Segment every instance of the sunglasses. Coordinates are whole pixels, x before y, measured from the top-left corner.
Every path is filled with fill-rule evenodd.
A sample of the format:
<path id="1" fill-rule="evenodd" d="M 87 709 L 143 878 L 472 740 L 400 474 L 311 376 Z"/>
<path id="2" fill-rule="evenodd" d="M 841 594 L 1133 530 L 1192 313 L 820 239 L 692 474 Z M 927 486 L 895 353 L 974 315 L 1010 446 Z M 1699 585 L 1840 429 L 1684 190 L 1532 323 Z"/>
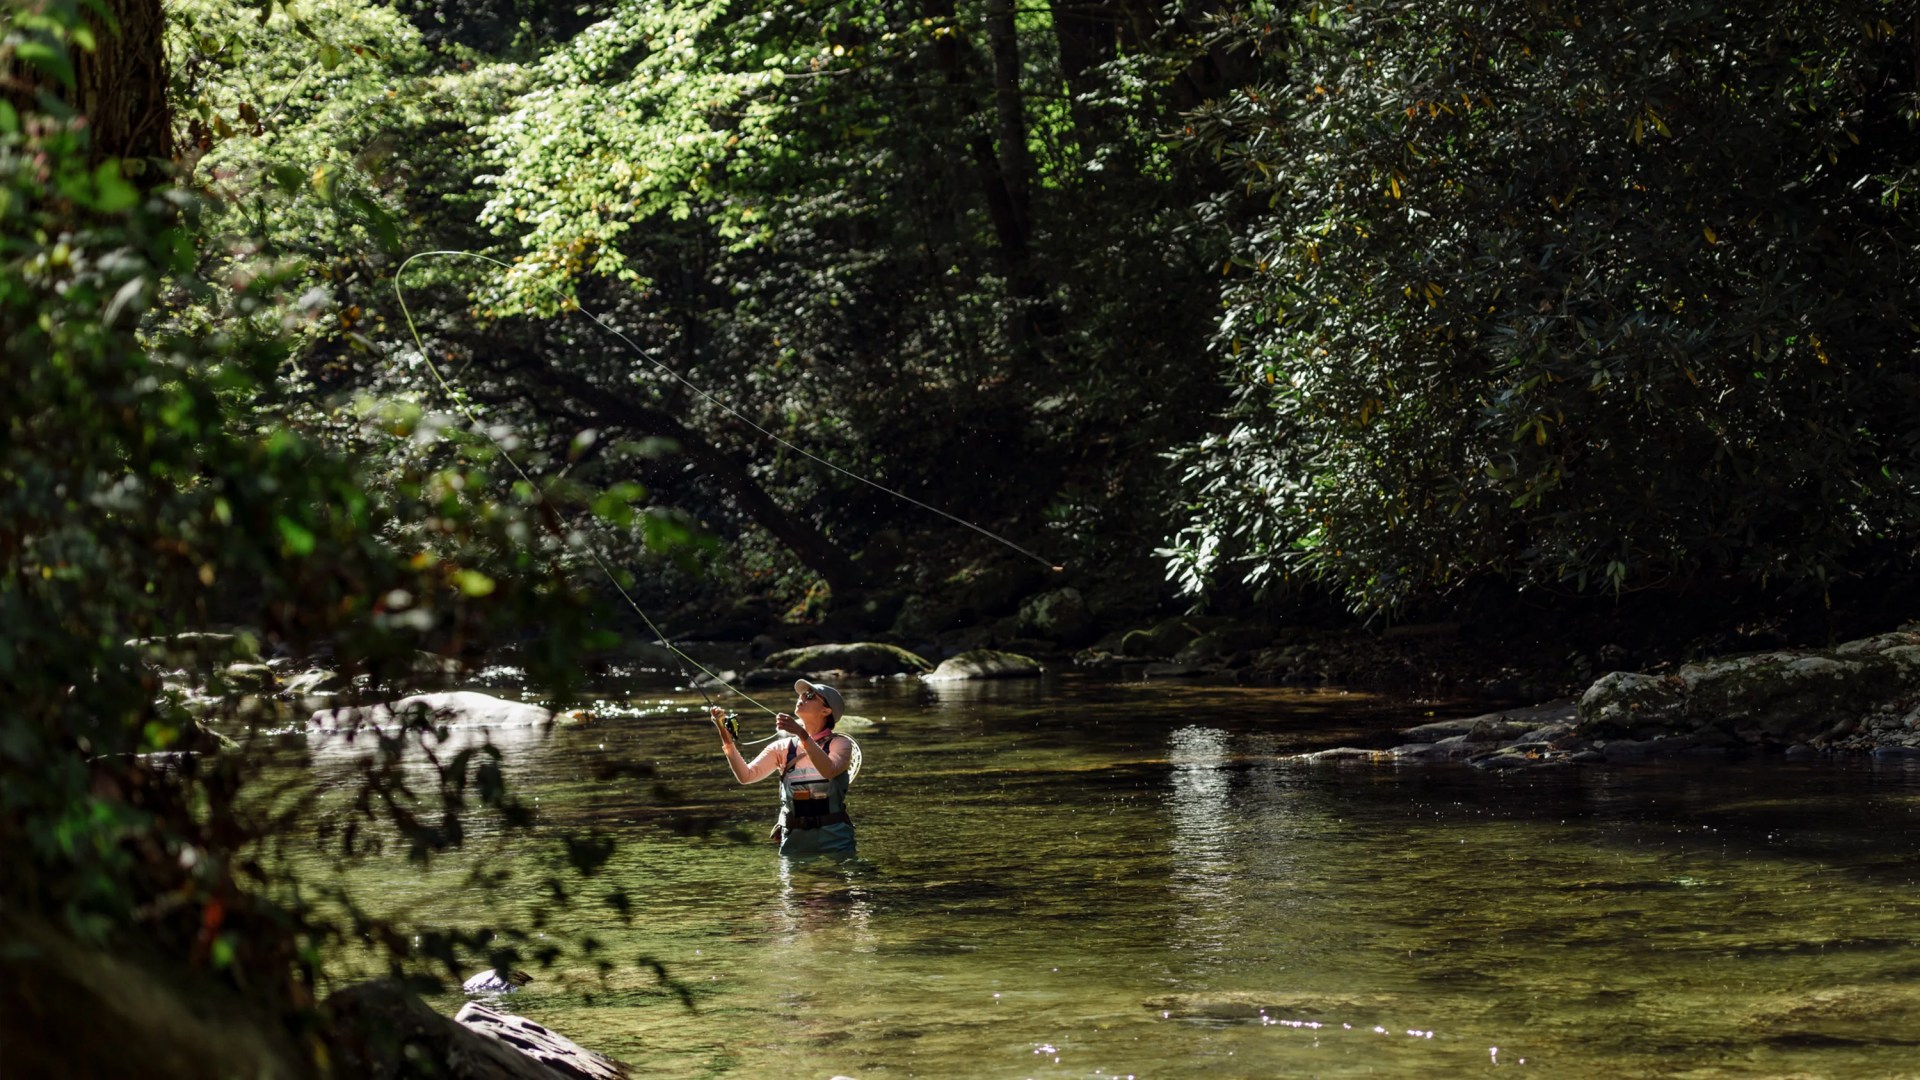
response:
<path id="1" fill-rule="evenodd" d="M 809 690 L 802 693 L 799 698 L 800 703 L 818 699 L 822 696 L 817 691 Z"/>

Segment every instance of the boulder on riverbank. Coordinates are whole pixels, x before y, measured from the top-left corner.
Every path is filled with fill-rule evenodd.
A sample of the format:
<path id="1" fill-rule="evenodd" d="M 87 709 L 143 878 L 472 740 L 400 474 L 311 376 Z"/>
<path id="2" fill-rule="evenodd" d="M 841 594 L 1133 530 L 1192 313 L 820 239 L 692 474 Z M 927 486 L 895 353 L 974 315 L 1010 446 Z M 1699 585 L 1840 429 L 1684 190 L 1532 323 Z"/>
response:
<path id="1" fill-rule="evenodd" d="M 520 1054 L 561 1075 L 579 1080 L 626 1080 L 630 1073 L 623 1064 L 585 1049 L 545 1027 L 525 1018 L 497 1011 L 476 1002 L 468 1002 L 454 1017 L 455 1023 Z"/>
<path id="2" fill-rule="evenodd" d="M 1920 694 L 1920 631 L 1901 630 L 1818 650 L 1786 650 L 1686 664 L 1667 676 L 1614 672 L 1596 681 L 1581 698 L 1579 736 L 1590 739 L 1654 740 L 1679 735 L 1725 737 L 1746 745 L 1786 747 L 1800 742 L 1816 748 L 1871 750 L 1881 746 L 1920 747 L 1920 733 L 1906 723 Z"/>
<path id="3" fill-rule="evenodd" d="M 781 651 L 766 657 L 765 667 L 812 673 L 840 671 L 855 675 L 880 677 L 901 674 L 918 674 L 929 670 L 934 666 L 917 654 L 897 646 L 874 642 L 815 645 Z"/>
<path id="4" fill-rule="evenodd" d="M 1410 741 L 1386 751 L 1321 752 L 1303 760 L 1458 761 L 1493 770 L 1549 765 L 1621 763 L 1686 755 L 1713 755 L 1778 749 L 1798 756 L 1826 752 L 1871 753 L 1879 757 L 1920 756 L 1920 630 L 1901 630 L 1822 649 L 1783 650 L 1690 663 L 1668 673 L 1611 672 L 1593 682 L 1575 705 L 1551 705 L 1425 725 L 1402 732 Z"/>
<path id="5" fill-rule="evenodd" d="M 139 654 L 142 660 L 154 667 L 168 670 L 207 669 L 232 663 L 258 663 L 261 659 L 259 638 L 250 632 L 232 633 L 189 631 L 162 637 L 154 637 L 129 640 L 124 644 Z"/>
<path id="6" fill-rule="evenodd" d="M 728 670 L 710 674 L 702 674 L 693 680 L 694 687 L 711 688 L 730 685 L 750 689 L 769 687 L 791 687 L 795 681 L 807 677 L 808 672 L 796 669 L 768 667 L 741 671 Z"/>
<path id="7" fill-rule="evenodd" d="M 383 980 L 347 988 L 328 997 L 325 1007 L 334 1022 L 335 1071 L 338 1075 L 373 1078 L 417 1076 L 418 1061 L 432 1064 L 434 1075 L 458 1080 L 624 1080 L 629 1075 L 624 1065 L 583 1049 L 540 1025 L 470 1003 L 452 1020 L 440 1014 L 392 980 Z"/>
<path id="8" fill-rule="evenodd" d="M 312 714 L 308 726 L 321 731 L 350 731 L 357 727 L 370 726 L 386 728 L 420 710 L 432 724 L 456 727 L 527 727 L 552 723 L 553 713 L 540 706 L 507 700 L 472 691 L 456 691 L 411 695 L 391 703 L 319 710 Z"/>
<path id="9" fill-rule="evenodd" d="M 950 682 L 974 680 L 1039 677 L 1045 669 L 1038 661 L 1024 655 L 987 649 L 976 649 L 952 657 L 944 661 L 931 672 L 921 677 L 927 682 Z"/>

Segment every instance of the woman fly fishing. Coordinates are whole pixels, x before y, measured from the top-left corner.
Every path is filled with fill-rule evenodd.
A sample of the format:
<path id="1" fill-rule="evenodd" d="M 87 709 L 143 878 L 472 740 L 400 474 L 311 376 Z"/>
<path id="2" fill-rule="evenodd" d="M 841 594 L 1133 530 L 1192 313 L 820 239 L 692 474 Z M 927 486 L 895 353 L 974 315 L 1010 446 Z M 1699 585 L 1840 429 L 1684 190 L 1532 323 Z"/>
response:
<path id="1" fill-rule="evenodd" d="M 846 707 L 839 690 L 803 679 L 794 684 L 798 699 L 792 713 L 776 713 L 776 728 L 789 737 L 769 743 L 750 764 L 741 755 L 723 709 L 714 706 L 709 714 L 720 736 L 721 748 L 737 781 L 749 785 L 777 773 L 781 781 L 781 813 L 773 831 L 782 855 L 854 852 L 854 828 L 844 806 L 856 752 L 851 739 L 832 730 Z"/>

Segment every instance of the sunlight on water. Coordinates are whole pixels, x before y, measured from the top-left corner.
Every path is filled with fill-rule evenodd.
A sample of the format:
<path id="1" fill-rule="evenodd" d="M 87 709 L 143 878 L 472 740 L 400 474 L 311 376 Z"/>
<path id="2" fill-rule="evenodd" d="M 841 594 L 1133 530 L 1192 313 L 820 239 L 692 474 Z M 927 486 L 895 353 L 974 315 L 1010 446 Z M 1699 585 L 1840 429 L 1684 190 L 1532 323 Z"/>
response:
<path id="1" fill-rule="evenodd" d="M 1484 776 L 1459 767 L 1301 767 L 1288 753 L 1360 740 L 1382 707 L 1359 697 L 1053 680 L 930 688 L 904 682 L 851 688 L 853 712 L 884 718 L 859 733 L 867 765 L 850 798 L 861 854 L 849 862 L 786 862 L 765 841 L 777 792 L 732 785 L 694 700 L 649 690 L 596 707 L 590 725 L 488 732 L 549 830 L 602 829 L 623 841 L 607 869 L 547 930 L 596 936 L 607 970 L 576 954 L 537 975 L 507 1006 L 654 1076 L 934 1077 L 1435 1076 L 1524 1068 L 1571 1076 L 1886 1076 L 1907 1073 L 1920 1050 L 1919 774 L 1884 766 L 1690 763 L 1683 769 Z M 480 832 L 472 850 L 420 873 L 393 857 L 354 872 L 379 907 L 477 926 L 530 915 L 559 860 L 548 841 Z M 356 749 L 327 746 L 314 769 L 324 787 L 343 780 Z M 630 924 L 598 900 L 615 887 L 634 898 Z M 492 894 L 470 883 L 474 869 L 512 871 Z M 641 958 L 662 962 L 673 984 L 663 984 Z"/>

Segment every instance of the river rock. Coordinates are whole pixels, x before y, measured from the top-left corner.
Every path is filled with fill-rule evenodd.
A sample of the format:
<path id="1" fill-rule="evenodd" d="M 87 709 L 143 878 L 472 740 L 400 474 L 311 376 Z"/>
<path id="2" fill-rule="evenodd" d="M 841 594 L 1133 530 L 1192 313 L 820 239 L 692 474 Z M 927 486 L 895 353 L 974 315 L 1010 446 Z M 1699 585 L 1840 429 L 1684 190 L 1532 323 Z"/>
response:
<path id="1" fill-rule="evenodd" d="M 1506 710 L 1463 718 L 1439 721 L 1401 730 L 1401 734 L 1417 742 L 1435 742 L 1460 737 L 1471 743 L 1494 743 L 1513 739 L 1551 725 L 1559 725 L 1570 728 L 1579 717 L 1575 703 L 1562 701 L 1533 707 Z"/>
<path id="2" fill-rule="evenodd" d="M 1348 762 L 1359 762 L 1372 763 L 1392 760 L 1391 752 L 1350 747 L 1339 747 L 1330 749 L 1297 755 L 1295 760 L 1311 764 L 1318 764 Z"/>
<path id="3" fill-rule="evenodd" d="M 454 1022 L 485 1038 L 512 1049 L 558 1074 L 578 1080 L 627 1080 L 630 1071 L 624 1064 L 587 1050 L 545 1027 L 524 1018 L 494 1010 L 476 1002 L 469 1002 L 454 1016 Z"/>
<path id="4" fill-rule="evenodd" d="M 891 633 L 905 640 L 918 640 L 935 638 L 942 634 L 968 625 L 968 613 L 960 607 L 913 593 L 905 598 L 891 628 Z"/>
<path id="5" fill-rule="evenodd" d="M 1192 626 L 1185 618 L 1174 617 L 1162 621 L 1151 628 L 1129 631 L 1120 638 L 1117 651 L 1122 655 L 1134 658 L 1170 658 L 1200 635 L 1201 631 Z"/>
<path id="6" fill-rule="evenodd" d="M 975 649 L 947 659 L 931 672 L 921 677 L 928 682 L 945 682 L 990 679 L 1039 677 L 1044 669 L 1039 662 L 1024 655 L 987 649 Z"/>
<path id="7" fill-rule="evenodd" d="M 1046 573 L 1036 565 L 1023 560 L 962 571 L 946 581 L 946 591 L 958 608 L 975 617 L 999 614 L 1013 609 L 1022 597 L 1041 584 Z"/>
<path id="8" fill-rule="evenodd" d="M 730 670 L 697 676 L 693 681 L 694 686 L 707 689 L 728 685 L 749 688 L 776 686 L 792 687 L 795 681 L 806 677 L 808 673 L 802 670 L 785 668 L 759 668 L 741 672 Z"/>
<path id="9" fill-rule="evenodd" d="M 1018 616 L 1018 633 L 1070 645 L 1085 643 L 1094 627 L 1092 616 L 1081 593 L 1070 587 L 1046 592 L 1030 598 L 1022 604 Z"/>
<path id="10" fill-rule="evenodd" d="M 146 662 L 156 667 L 172 669 L 203 668 L 237 662 L 257 662 L 261 659 L 259 639 L 250 633 L 190 632 L 167 636 L 136 639 L 125 642 L 126 647 L 136 650 Z"/>
<path id="11" fill-rule="evenodd" d="M 562 1080 L 589 1074 L 563 1072 L 528 1054 L 495 1033 L 484 1033 L 437 1012 L 390 979 L 348 988 L 330 995 L 323 1006 L 335 1025 L 329 1045 L 333 1055 L 333 1074 L 382 1080 L 418 1075 L 418 1059 L 432 1064 L 433 1075 L 454 1080 Z"/>
<path id="12" fill-rule="evenodd" d="M 1580 738 L 1650 740 L 1661 736 L 1714 730 L 1747 745 L 1782 747 L 1802 742 L 1818 745 L 1845 742 L 1844 749 L 1872 750 L 1893 734 L 1881 719 L 1906 708 L 1920 691 L 1920 631 L 1896 631 L 1822 650 L 1787 650 L 1687 664 L 1667 675 L 1615 672 L 1598 679 L 1579 700 L 1581 721 L 1573 734 Z"/>
<path id="13" fill-rule="evenodd" d="M 1756 1007 L 1746 1017 L 1747 1026 L 1760 1029 L 1757 1034 L 1781 1042 L 1868 1043 L 1907 1045 L 1920 1044 L 1920 986 L 1894 982 L 1860 985 L 1843 985 L 1779 996 Z"/>
<path id="14" fill-rule="evenodd" d="M 326 731 L 346 731 L 358 726 L 386 727 L 418 710 L 425 710 L 427 720 L 433 724 L 466 727 L 522 727 L 547 724 L 552 720 L 552 712 L 540 706 L 511 701 L 472 691 L 457 691 L 412 695 L 393 702 L 367 706 L 317 710 L 309 720 L 310 727 Z"/>
<path id="15" fill-rule="evenodd" d="M 1204 632 L 1179 649 L 1174 658 L 1176 662 L 1199 663 L 1230 658 L 1272 645 L 1272 634 L 1263 628 L 1231 623 L 1217 626 Z"/>
<path id="16" fill-rule="evenodd" d="M 1169 1019 L 1241 1020 L 1256 1021 L 1266 1017 L 1275 1020 L 1293 1019 L 1356 1023 L 1373 1021 L 1396 1003 L 1392 999 L 1383 997 L 1364 999 L 1299 991 L 1220 991 L 1172 994 L 1146 999 L 1142 1006 Z"/>
<path id="17" fill-rule="evenodd" d="M 264 664 L 253 662 L 238 662 L 227 665 L 221 672 L 221 680 L 230 689 L 259 693 L 271 693 L 277 688 L 277 679 L 272 669 Z"/>
<path id="18" fill-rule="evenodd" d="M 314 667 L 288 677 L 281 684 L 281 692 L 290 698 L 296 698 L 343 693 L 350 687 L 347 679 L 338 672 Z"/>
<path id="19" fill-rule="evenodd" d="M 896 646 L 879 642 L 816 645 L 781 651 L 766 658 L 767 668 L 789 669 L 801 672 L 844 671 L 855 675 L 886 676 L 904 673 L 921 673 L 929 670 L 934 666 L 917 654 Z"/>

